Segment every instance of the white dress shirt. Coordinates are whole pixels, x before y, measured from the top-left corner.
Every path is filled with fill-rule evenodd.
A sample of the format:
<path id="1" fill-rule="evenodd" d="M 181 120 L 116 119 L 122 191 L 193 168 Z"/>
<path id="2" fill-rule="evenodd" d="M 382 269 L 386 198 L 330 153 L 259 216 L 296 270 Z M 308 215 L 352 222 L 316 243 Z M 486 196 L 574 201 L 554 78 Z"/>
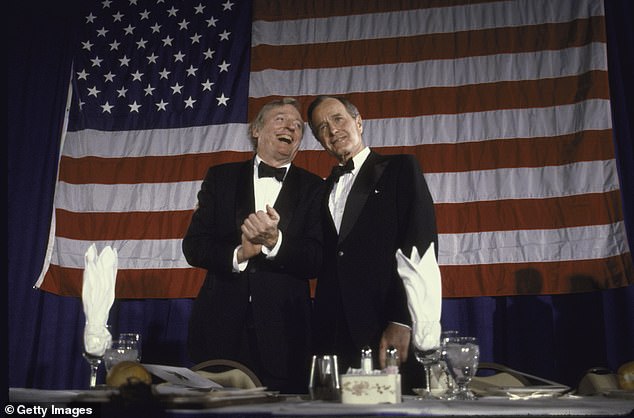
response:
<path id="1" fill-rule="evenodd" d="M 370 149 L 366 147 L 353 158 L 354 166 L 353 170 L 342 175 L 334 185 L 329 197 L 329 209 L 337 231 L 339 232 L 345 207 L 347 199 L 357 174 L 370 153 Z"/>
<path id="2" fill-rule="evenodd" d="M 266 205 L 273 207 L 281 190 L 283 183 L 272 177 L 259 178 L 258 171 L 258 165 L 262 160 L 257 154 L 254 160 L 253 177 L 254 190 L 255 210 L 266 212 Z M 262 246 L 262 251 L 266 256 L 267 259 L 273 259 L 277 254 L 281 245 L 282 239 L 282 231 L 280 231 L 276 245 L 270 251 L 266 246 Z M 238 264 L 237 257 L 237 253 L 240 245 L 234 250 L 233 259 L 233 266 L 234 272 L 240 272 L 245 270 L 248 263 L 248 259 Z M 287 168 L 286 176 L 291 164 L 289 163 L 280 167 Z"/>

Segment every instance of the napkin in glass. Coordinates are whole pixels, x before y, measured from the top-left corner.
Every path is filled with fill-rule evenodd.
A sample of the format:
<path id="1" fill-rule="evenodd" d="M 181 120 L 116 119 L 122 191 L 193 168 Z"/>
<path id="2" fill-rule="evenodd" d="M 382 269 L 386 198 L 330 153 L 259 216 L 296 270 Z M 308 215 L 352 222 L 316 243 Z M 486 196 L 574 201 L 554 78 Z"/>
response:
<path id="1" fill-rule="evenodd" d="M 85 267 L 83 275 L 82 294 L 82 300 L 86 321 L 84 333 L 84 348 L 87 353 L 94 356 L 102 356 L 110 345 L 112 337 L 107 327 L 107 323 L 110 309 L 114 301 L 116 276 L 118 265 L 118 257 L 116 249 L 106 246 L 98 256 L 96 246 L 93 242 L 85 254 Z"/>
<path id="2" fill-rule="evenodd" d="M 417 248 L 413 246 L 410 258 L 403 254 L 402 249 L 396 251 L 397 271 L 403 282 L 407 294 L 409 311 L 412 318 L 412 333 L 414 346 L 420 350 L 430 350 L 439 346 L 441 329 L 440 319 L 442 298 L 441 277 L 440 270 L 435 256 L 434 243 L 430 244 L 424 255 L 420 257 Z"/>

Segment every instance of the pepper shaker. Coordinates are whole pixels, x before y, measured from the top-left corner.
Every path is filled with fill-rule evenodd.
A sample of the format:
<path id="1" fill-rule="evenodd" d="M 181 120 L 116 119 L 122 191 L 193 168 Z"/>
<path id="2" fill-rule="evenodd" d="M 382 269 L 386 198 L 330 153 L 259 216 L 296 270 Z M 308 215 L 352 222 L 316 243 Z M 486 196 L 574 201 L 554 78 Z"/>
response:
<path id="1" fill-rule="evenodd" d="M 369 346 L 365 346 L 361 351 L 361 368 L 363 373 L 366 374 L 372 374 L 373 370 L 372 350 Z"/>
<path id="2" fill-rule="evenodd" d="M 389 374 L 399 374 L 399 369 L 398 363 L 399 357 L 398 351 L 395 347 L 391 346 L 386 350 L 386 372 Z"/>

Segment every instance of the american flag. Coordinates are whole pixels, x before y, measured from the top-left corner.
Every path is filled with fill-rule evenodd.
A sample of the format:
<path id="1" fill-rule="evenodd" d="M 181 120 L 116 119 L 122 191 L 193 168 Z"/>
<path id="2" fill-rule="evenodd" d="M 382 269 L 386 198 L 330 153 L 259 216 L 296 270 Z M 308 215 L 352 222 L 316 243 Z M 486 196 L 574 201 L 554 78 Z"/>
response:
<path id="1" fill-rule="evenodd" d="M 251 157 L 245 124 L 266 101 L 283 96 L 297 97 L 305 106 L 318 94 L 336 94 L 348 96 L 359 108 L 364 119 L 365 142 L 380 153 L 409 153 L 418 156 L 435 201 L 439 234 L 439 256 L 445 297 L 546 293 L 550 294 L 623 286 L 634 282 L 630 255 L 623 220 L 612 139 L 603 1 L 596 0 L 429 1 L 329 0 L 180 1 L 108 0 L 92 4 L 85 14 L 73 69 L 68 131 L 64 135 L 49 252 L 38 286 L 55 294 L 80 295 L 83 254 L 91 242 L 117 247 L 120 256 L 117 297 L 195 297 L 205 272 L 188 267 L 180 248 L 203 176 L 209 165 Z M 295 163 L 326 177 L 333 163 L 308 132 Z"/>

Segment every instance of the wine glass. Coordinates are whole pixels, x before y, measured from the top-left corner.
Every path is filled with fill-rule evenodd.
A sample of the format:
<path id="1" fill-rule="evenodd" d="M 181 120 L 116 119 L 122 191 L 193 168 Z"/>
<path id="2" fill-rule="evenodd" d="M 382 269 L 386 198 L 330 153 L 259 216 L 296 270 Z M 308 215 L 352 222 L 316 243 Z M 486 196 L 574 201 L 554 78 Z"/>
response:
<path id="1" fill-rule="evenodd" d="M 476 373 L 479 361 L 479 348 L 477 338 L 473 337 L 449 337 L 444 340 L 441 351 L 441 356 L 444 361 L 456 384 L 456 388 L 449 398 L 460 400 L 471 400 L 476 399 L 475 395 L 469 389 L 469 384 L 472 378 Z"/>
<path id="2" fill-rule="evenodd" d="M 438 363 L 440 358 L 440 347 L 434 347 L 430 349 L 424 350 L 414 347 L 414 353 L 417 361 L 423 365 L 426 379 L 426 385 L 424 389 L 418 392 L 419 399 L 436 399 L 436 396 L 432 394 L 431 385 L 431 367 Z"/>
<path id="3" fill-rule="evenodd" d="M 111 335 L 109 329 L 109 325 L 101 326 L 90 325 L 87 323 L 84 332 L 82 343 L 82 355 L 88 363 L 90 367 L 89 389 L 95 389 L 97 385 L 97 378 L 99 367 L 103 361 L 104 354 L 106 349 L 110 343 L 111 339 Z"/>
<path id="4" fill-rule="evenodd" d="M 93 355 L 89 353 L 84 350 L 83 352 L 83 356 L 86 360 L 90 367 L 90 372 L 89 389 L 95 389 L 97 385 L 97 376 L 99 367 L 103 360 L 103 356 L 99 356 Z"/>

